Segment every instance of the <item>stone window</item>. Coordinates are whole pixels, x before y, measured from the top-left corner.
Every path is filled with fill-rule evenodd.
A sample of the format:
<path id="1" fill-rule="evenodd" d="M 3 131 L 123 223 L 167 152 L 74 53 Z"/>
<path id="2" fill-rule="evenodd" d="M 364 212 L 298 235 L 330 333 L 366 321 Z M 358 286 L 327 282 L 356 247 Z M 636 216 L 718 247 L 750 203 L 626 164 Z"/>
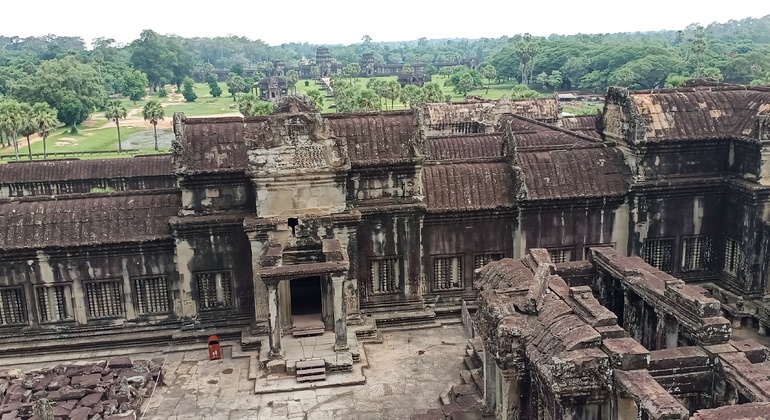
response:
<path id="1" fill-rule="evenodd" d="M 9 287 L 5 288 L 0 288 L 0 325 L 6 325 L 23 324 L 27 323 L 23 289 L 20 287 Z"/>
<path id="2" fill-rule="evenodd" d="M 504 258 L 504 255 L 501 253 L 487 253 L 485 254 L 479 254 L 474 256 L 474 270 L 478 269 L 486 265 L 491 262 L 500 260 Z"/>
<path id="3" fill-rule="evenodd" d="M 644 261 L 662 271 L 667 272 L 671 272 L 673 267 L 673 259 L 674 239 L 649 239 L 644 242 L 642 253 Z"/>
<path id="4" fill-rule="evenodd" d="M 609 247 L 615 249 L 616 249 L 616 245 L 615 241 L 610 243 L 609 243 L 585 245 L 583 249 L 583 260 L 587 260 L 590 254 L 590 249 L 592 248 L 603 247 Z"/>
<path id="5" fill-rule="evenodd" d="M 40 322 L 44 323 L 65 321 L 73 319 L 73 315 L 70 302 L 71 296 L 71 290 L 70 285 L 54 285 L 52 286 L 40 286 L 35 289 L 36 293 L 37 302 L 40 318 Z"/>
<path id="6" fill-rule="evenodd" d="M 562 263 L 572 261 L 573 252 L 575 247 L 563 247 L 561 248 L 548 248 L 549 255 L 552 263 L 556 264 L 557 263 Z"/>
<path id="7" fill-rule="evenodd" d="M 391 293 L 400 291 L 399 258 L 382 258 L 380 259 L 370 259 L 370 275 L 373 293 Z"/>
<path id="8" fill-rule="evenodd" d="M 710 269 L 713 259 L 712 238 L 709 236 L 695 236 L 695 237 L 682 238 L 681 269 L 683 272 L 688 271 L 698 271 Z"/>
<path id="9" fill-rule="evenodd" d="M 156 277 L 134 278 L 134 289 L 136 300 L 136 309 L 138 314 L 160 314 L 169 312 L 168 279 L 164 276 Z"/>
<path id="10" fill-rule="evenodd" d="M 450 257 L 435 257 L 433 260 L 433 274 L 432 291 L 459 290 L 463 290 L 463 281 L 462 256 L 452 256 Z"/>
<path id="11" fill-rule="evenodd" d="M 232 298 L 232 280 L 230 271 L 217 271 L 213 272 L 196 273 L 199 306 L 199 310 L 225 309 L 233 307 Z"/>
<path id="12" fill-rule="evenodd" d="M 732 238 L 727 238 L 725 245 L 725 255 L 723 271 L 728 274 L 733 276 L 737 276 L 739 267 L 743 264 L 744 256 L 740 248 L 740 243 Z"/>
<path id="13" fill-rule="evenodd" d="M 122 317 L 124 314 L 124 304 L 121 289 L 121 280 L 100 280 L 96 281 L 85 282 L 87 309 L 87 314 L 88 318 L 111 318 Z"/>

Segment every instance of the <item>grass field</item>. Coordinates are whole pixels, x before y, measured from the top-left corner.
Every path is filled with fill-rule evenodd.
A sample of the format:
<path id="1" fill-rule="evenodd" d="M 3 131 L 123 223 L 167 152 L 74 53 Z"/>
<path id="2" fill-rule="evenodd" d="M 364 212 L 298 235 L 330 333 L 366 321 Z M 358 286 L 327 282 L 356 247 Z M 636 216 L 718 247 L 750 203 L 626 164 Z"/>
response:
<path id="1" fill-rule="evenodd" d="M 68 129 L 61 129 L 56 133 L 48 137 L 46 143 L 48 153 L 118 150 L 117 131 L 113 123 L 111 126 L 99 129 L 91 130 L 82 129 L 76 134 L 71 134 Z M 124 139 L 137 132 L 146 131 L 146 128 L 132 127 L 121 127 L 121 138 Z M 43 144 L 41 140 L 32 144 L 32 153 L 43 153 Z M 20 139 L 19 142 L 20 155 L 26 155 L 28 151 L 26 139 Z"/>

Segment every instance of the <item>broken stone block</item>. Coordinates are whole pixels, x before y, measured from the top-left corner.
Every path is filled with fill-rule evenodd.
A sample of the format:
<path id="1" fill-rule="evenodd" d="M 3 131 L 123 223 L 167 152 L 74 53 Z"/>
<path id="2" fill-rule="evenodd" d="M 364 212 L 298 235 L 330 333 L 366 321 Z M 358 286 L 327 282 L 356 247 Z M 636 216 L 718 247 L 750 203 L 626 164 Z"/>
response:
<path id="1" fill-rule="evenodd" d="M 70 386 L 66 386 L 59 390 L 60 394 L 60 400 L 67 400 L 74 399 L 78 400 L 84 397 L 87 393 L 85 389 L 77 389 Z"/>
<path id="2" fill-rule="evenodd" d="M 93 407 L 102 400 L 104 393 L 98 392 L 100 393 L 95 393 L 89 394 L 84 397 L 79 401 L 79 405 L 83 407 Z"/>
<path id="3" fill-rule="evenodd" d="M 70 384 L 70 379 L 67 377 L 62 375 L 58 375 L 60 376 L 57 376 L 51 381 L 47 387 L 47 390 L 52 391 L 56 391 L 62 388 L 62 387 L 67 386 Z"/>
<path id="4" fill-rule="evenodd" d="M 90 408 L 86 407 L 79 407 L 79 408 L 72 410 L 69 414 L 69 420 L 87 420 L 90 412 Z"/>
<path id="5" fill-rule="evenodd" d="M 89 389 L 93 389 L 101 382 L 102 378 L 101 373 L 95 373 L 91 374 L 85 375 L 73 378 L 72 385 L 75 385 L 75 379 L 79 379 L 77 383 L 82 388 Z"/>
<path id="6" fill-rule="evenodd" d="M 46 389 L 51 382 L 55 379 L 56 375 L 55 375 L 51 373 L 45 376 L 37 382 L 33 388 L 34 391 L 41 391 Z"/>
<path id="7" fill-rule="evenodd" d="M 128 411 L 123 413 L 110 415 L 104 420 L 136 420 L 136 413 L 132 410 L 133 411 Z"/>
<path id="8" fill-rule="evenodd" d="M 17 411 L 22 408 L 20 407 L 22 406 L 21 402 L 11 402 L 4 405 L 0 406 L 0 414 L 3 414 L 8 413 L 13 411 Z"/>
<path id="9" fill-rule="evenodd" d="M 114 357 L 109 360 L 106 366 L 111 369 L 132 368 L 133 364 L 130 358 L 123 356 L 117 356 L 119 357 Z"/>
<path id="10" fill-rule="evenodd" d="M 282 360 L 272 360 L 266 363 L 267 374 L 285 374 L 286 372 L 285 362 Z"/>
<path id="11" fill-rule="evenodd" d="M 119 404 L 118 401 L 114 399 L 106 400 L 103 404 L 103 411 L 102 411 L 105 415 L 106 416 L 115 413 Z"/>
<path id="12" fill-rule="evenodd" d="M 0 416 L 0 420 L 14 420 L 18 414 L 18 411 L 14 410 L 4 414 L 3 413 L 1 418 Z"/>

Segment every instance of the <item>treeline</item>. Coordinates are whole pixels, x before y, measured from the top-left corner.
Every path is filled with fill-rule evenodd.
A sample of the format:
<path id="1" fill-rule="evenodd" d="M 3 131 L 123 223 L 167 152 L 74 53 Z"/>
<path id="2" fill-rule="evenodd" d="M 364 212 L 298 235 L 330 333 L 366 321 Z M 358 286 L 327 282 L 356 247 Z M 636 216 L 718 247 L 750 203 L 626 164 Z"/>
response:
<path id="1" fill-rule="evenodd" d="M 364 35 L 360 43 L 346 46 L 330 46 L 334 59 L 343 64 L 359 63 L 362 53 L 372 53 L 376 62 L 412 64 L 426 62 L 428 72 L 438 72 L 439 63 L 475 63 L 480 65 L 478 74 L 457 76 L 456 91 L 463 92 L 470 86 L 478 87 L 482 69 L 490 65 L 495 69 L 495 80 L 514 80 L 526 86 L 538 85 L 549 90 L 564 89 L 603 90 L 609 85 L 645 88 L 676 86 L 691 77 L 707 77 L 734 83 L 770 84 L 770 15 L 762 18 L 711 24 L 705 27 L 691 25 L 679 31 L 535 37 L 526 34 L 492 39 L 419 40 L 397 43 L 381 43 Z M 283 60 L 287 69 L 314 61 L 316 45 L 299 43 L 270 46 L 261 41 L 243 37 L 185 38 L 145 30 L 131 43 L 123 46 L 108 38 L 96 38 L 88 48 L 82 38 L 50 36 L 25 38 L 0 36 L 0 95 L 30 104 L 47 103 L 56 110 L 58 119 L 68 125 L 83 122 L 94 109 L 103 108 L 108 97 L 120 95 L 139 101 L 147 88 L 156 90 L 171 82 L 180 92 L 185 79 L 195 73 L 207 74 L 214 68 L 236 70 L 255 69 L 266 75 L 272 68 L 274 60 Z M 229 92 L 235 96 L 238 83 L 228 83 Z M 366 105 L 371 95 L 366 93 L 357 103 Z M 432 87 L 427 98 L 436 99 L 439 93 Z M 254 82 L 253 78 L 244 82 L 244 90 Z"/>

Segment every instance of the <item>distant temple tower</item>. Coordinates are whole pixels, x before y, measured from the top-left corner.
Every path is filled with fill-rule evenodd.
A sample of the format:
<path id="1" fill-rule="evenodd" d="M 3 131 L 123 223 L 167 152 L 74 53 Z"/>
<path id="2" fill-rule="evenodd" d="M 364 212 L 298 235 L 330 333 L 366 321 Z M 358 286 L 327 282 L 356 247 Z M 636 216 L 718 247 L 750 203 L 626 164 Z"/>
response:
<path id="1" fill-rule="evenodd" d="M 319 73 L 320 77 L 330 77 L 332 72 L 332 56 L 330 50 L 326 47 L 318 47 L 316 51 L 316 64 L 319 69 Z"/>
<path id="2" fill-rule="evenodd" d="M 373 53 L 364 53 L 362 56 L 361 64 L 360 66 L 364 75 L 369 76 L 374 75 L 374 57 Z"/>
<path id="3" fill-rule="evenodd" d="M 275 60 L 274 63 L 273 76 L 278 77 L 283 77 L 285 74 L 285 62 L 282 60 Z"/>

